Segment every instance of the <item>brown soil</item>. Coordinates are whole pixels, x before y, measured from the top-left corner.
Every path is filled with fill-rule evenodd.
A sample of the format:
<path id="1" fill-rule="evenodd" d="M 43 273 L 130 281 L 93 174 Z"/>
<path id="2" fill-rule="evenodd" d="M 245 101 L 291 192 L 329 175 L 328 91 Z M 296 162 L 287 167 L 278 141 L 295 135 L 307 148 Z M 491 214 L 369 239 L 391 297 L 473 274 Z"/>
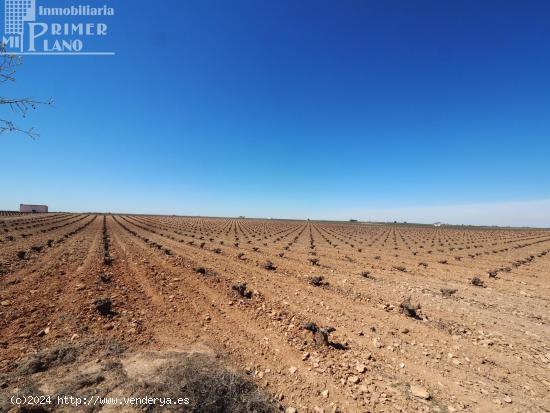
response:
<path id="1" fill-rule="evenodd" d="M 219 357 L 231 368 L 245 374 L 289 411 L 394 412 L 494 412 L 550 412 L 550 231 L 458 228 L 237 219 L 50 214 L 37 216 L 0 217 L 0 372 L 4 374 L 0 387 L 15 392 L 21 366 L 33 354 L 61 346 L 90 347 L 89 342 L 116 342 L 132 353 L 148 351 L 194 351 Z M 321 341 L 305 327 L 312 322 L 318 329 L 332 327 Z M 486 288 L 471 283 L 477 276 Z"/>

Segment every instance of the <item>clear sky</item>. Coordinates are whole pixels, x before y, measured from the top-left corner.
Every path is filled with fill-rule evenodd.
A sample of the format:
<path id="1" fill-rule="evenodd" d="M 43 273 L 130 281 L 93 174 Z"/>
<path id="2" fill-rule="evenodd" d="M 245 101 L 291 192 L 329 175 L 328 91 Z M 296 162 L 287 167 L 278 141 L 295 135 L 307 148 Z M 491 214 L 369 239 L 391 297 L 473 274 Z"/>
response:
<path id="1" fill-rule="evenodd" d="M 117 56 L 27 56 L 13 85 L 2 85 L 2 96 L 29 96 L 55 99 L 55 107 L 37 109 L 24 120 L 1 110 L 24 126 L 35 126 L 42 136 L 36 141 L 14 134 L 0 136 L 0 209 L 17 209 L 20 202 L 49 204 L 51 210 L 182 214 L 199 215 L 391 220 L 485 224 L 550 226 L 550 1 L 302 1 L 189 1 L 185 0 L 80 2 L 73 0 L 49 2 L 57 4 L 114 5 L 117 14 L 109 20 L 109 35 L 104 44 Z"/>

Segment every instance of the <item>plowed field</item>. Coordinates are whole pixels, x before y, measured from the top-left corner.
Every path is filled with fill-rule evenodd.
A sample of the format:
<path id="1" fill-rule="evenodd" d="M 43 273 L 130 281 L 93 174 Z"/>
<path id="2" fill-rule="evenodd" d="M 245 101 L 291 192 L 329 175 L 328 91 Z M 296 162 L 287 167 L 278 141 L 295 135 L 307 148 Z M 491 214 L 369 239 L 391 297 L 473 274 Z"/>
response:
<path id="1" fill-rule="evenodd" d="M 550 231 L 319 222 L 155 216 L 72 214 L 0 217 L 0 372 L 8 375 L 27 354 L 64 343 L 84 343 L 93 338 L 112 339 L 134 350 L 196 350 L 218 355 L 229 365 L 244 372 L 284 406 L 298 411 L 387 412 L 513 411 L 518 412 L 542 412 L 550 410 Z M 312 322 L 319 328 L 332 327 L 327 346 L 314 341 L 314 334 L 303 327 Z M 112 301 L 112 314 L 101 315 L 96 301 L 104 298 Z"/>

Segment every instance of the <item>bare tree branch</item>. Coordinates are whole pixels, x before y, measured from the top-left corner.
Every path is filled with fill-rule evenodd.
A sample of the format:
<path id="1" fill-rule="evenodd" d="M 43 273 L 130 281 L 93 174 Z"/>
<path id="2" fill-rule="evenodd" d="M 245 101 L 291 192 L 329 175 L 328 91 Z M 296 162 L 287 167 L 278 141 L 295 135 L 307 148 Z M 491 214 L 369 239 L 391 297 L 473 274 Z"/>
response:
<path id="1" fill-rule="evenodd" d="M 22 62 L 22 57 L 6 53 L 6 49 L 5 44 L 0 44 L 0 85 L 6 82 L 15 82 L 16 69 Z M 27 97 L 21 98 L 0 97 L 0 105 L 5 105 L 18 115 L 25 118 L 29 109 L 35 109 L 39 106 L 44 105 L 53 105 L 53 100 L 43 101 Z M 39 135 L 33 128 L 25 129 L 18 127 L 12 120 L 0 118 L 0 135 L 13 132 L 19 132 L 24 134 L 33 139 L 39 138 Z"/>
<path id="2" fill-rule="evenodd" d="M 19 132 L 25 134 L 32 139 L 36 139 L 40 136 L 33 128 L 27 129 L 22 129 L 18 127 L 11 121 L 3 119 L 0 119 L 0 135 L 11 132 Z"/>

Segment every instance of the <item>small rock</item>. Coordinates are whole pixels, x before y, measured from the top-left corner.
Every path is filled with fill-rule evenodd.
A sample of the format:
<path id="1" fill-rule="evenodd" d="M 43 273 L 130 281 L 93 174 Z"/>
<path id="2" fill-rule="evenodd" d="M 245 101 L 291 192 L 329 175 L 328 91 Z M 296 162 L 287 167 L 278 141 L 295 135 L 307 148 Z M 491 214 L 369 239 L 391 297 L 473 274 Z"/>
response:
<path id="1" fill-rule="evenodd" d="M 430 399 L 431 396 L 429 392 L 424 387 L 414 385 L 410 387 L 411 392 L 413 396 L 421 398 L 426 400 Z"/>
<path id="2" fill-rule="evenodd" d="M 329 391 L 327 388 L 325 391 L 324 389 L 321 393 L 321 396 L 324 398 L 328 398 L 329 396 Z"/>
<path id="3" fill-rule="evenodd" d="M 289 369 L 290 374 L 294 374 L 298 369 L 297 367 L 293 366 L 292 365 Z"/>
<path id="4" fill-rule="evenodd" d="M 297 413 L 297 409 L 293 407 L 287 407 L 285 411 L 285 413 Z"/>
<path id="5" fill-rule="evenodd" d="M 50 332 L 50 327 L 46 327 L 45 329 L 41 330 L 38 334 L 39 337 L 42 337 L 46 335 Z"/>
<path id="6" fill-rule="evenodd" d="M 5 301 L 1 301 L 0 304 L 0 305 L 4 306 L 8 306 L 12 303 L 8 300 L 3 300 Z"/>
<path id="7" fill-rule="evenodd" d="M 361 364 L 358 363 L 355 368 L 359 373 L 364 373 L 367 369 L 365 365 Z"/>
<path id="8" fill-rule="evenodd" d="M 512 399 L 508 396 L 506 396 L 503 398 L 504 402 L 508 403 L 512 403 Z"/>
<path id="9" fill-rule="evenodd" d="M 360 379 L 358 376 L 357 376 L 351 375 L 353 376 L 349 376 L 347 380 L 349 382 L 347 383 L 355 384 L 359 383 Z"/>

